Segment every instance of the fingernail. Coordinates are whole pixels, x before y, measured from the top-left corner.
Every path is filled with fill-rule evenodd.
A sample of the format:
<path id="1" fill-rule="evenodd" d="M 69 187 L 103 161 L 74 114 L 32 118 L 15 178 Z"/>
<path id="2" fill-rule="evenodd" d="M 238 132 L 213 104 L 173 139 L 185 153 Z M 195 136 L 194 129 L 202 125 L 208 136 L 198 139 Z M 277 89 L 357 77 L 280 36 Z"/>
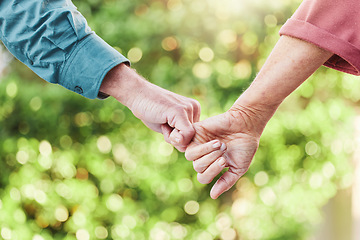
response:
<path id="1" fill-rule="evenodd" d="M 226 146 L 223 142 L 220 149 L 222 151 L 224 151 L 226 148 Z"/>
<path id="2" fill-rule="evenodd" d="M 218 160 L 218 164 L 222 167 L 224 167 L 226 163 L 225 159 L 222 157 Z"/>
<path id="3" fill-rule="evenodd" d="M 213 144 L 213 148 L 216 149 L 220 147 L 220 143 L 221 142 L 217 141 Z"/>
<path id="4" fill-rule="evenodd" d="M 174 141 L 177 143 L 180 143 L 180 138 L 179 137 L 175 137 Z"/>

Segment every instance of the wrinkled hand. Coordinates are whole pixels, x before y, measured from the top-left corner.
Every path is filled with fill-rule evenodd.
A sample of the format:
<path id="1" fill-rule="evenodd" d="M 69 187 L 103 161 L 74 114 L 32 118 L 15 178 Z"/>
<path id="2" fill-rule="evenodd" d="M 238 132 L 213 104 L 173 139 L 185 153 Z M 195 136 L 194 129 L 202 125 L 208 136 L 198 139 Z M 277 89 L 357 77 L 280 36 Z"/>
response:
<path id="1" fill-rule="evenodd" d="M 108 72 L 101 85 L 100 91 L 114 97 L 120 102 L 129 108 L 137 118 L 143 121 L 146 126 L 155 131 L 163 134 L 166 141 L 170 143 L 180 151 L 184 151 L 193 138 L 195 131 L 192 124 L 199 120 L 200 112 L 200 106 L 197 101 L 174 93 L 157 86 L 147 81 L 136 73 L 137 72 L 124 64 L 120 64 Z"/>
<path id="2" fill-rule="evenodd" d="M 224 113 L 194 124 L 196 133 L 192 143 L 187 148 L 185 154 L 187 159 L 193 161 L 194 168 L 198 173 L 198 179 L 200 183 L 208 184 L 222 171 L 225 166 L 229 168 L 217 181 L 213 187 L 210 194 L 214 200 L 234 185 L 241 176 L 245 174 L 248 169 L 258 147 L 260 136 L 264 127 L 256 119 L 259 117 L 253 112 L 247 112 L 240 109 L 232 109 Z"/>
<path id="3" fill-rule="evenodd" d="M 146 83 L 142 88 L 141 92 L 129 107 L 135 116 L 142 120 L 144 124 L 154 131 L 162 133 L 166 142 L 170 143 L 180 151 L 184 152 L 186 148 L 194 136 L 195 132 L 192 123 L 199 121 L 200 113 L 200 106 L 197 101 L 171 92 L 149 83 Z"/>

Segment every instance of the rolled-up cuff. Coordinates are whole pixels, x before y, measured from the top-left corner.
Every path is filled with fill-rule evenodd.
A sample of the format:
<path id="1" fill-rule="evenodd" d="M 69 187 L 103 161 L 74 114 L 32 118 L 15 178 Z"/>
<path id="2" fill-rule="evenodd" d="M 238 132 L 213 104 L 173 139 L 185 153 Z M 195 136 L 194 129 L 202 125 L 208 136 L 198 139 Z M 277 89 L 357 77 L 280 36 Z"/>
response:
<path id="1" fill-rule="evenodd" d="M 360 60 L 358 57 L 360 54 L 360 49 L 359 49 L 349 42 L 331 33 L 312 24 L 308 22 L 295 19 L 289 19 L 280 30 L 280 35 L 285 35 L 293 37 L 309 42 L 335 54 L 329 60 L 324 63 L 325 66 L 344 72 L 356 75 L 360 75 Z"/>
<path id="2" fill-rule="evenodd" d="M 59 84 L 66 88 L 79 94 L 87 98 L 94 99 L 98 97 L 103 98 L 104 96 L 99 93 L 100 86 L 106 74 L 115 66 L 123 62 L 129 64 L 128 60 L 94 33 L 92 33 L 78 43 L 73 50 L 69 57 L 66 61 L 62 70 L 60 73 L 60 77 Z"/>

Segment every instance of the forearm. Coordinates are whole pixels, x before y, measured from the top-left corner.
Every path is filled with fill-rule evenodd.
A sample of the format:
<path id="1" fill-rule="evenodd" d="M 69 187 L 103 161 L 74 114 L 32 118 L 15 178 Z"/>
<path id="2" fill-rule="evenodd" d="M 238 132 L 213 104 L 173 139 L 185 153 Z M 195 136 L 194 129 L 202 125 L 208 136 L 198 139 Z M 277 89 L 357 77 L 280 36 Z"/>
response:
<path id="1" fill-rule="evenodd" d="M 108 72 L 104 78 L 100 87 L 100 92 L 104 93 L 115 98 L 118 101 L 130 109 L 137 117 L 141 117 L 139 112 L 136 109 L 138 104 L 142 101 L 146 102 L 157 101 L 159 102 L 159 106 L 164 104 L 162 103 L 167 101 L 166 97 L 170 94 L 175 94 L 169 91 L 151 83 L 136 72 L 137 71 L 124 63 L 121 63 L 113 68 Z"/>
<path id="2" fill-rule="evenodd" d="M 248 109 L 259 116 L 256 117 L 264 127 L 284 99 L 298 87 L 322 65 L 326 60 L 330 58 L 333 54 L 310 43 L 297 39 L 285 36 L 282 36 L 278 42 L 257 76 L 251 85 L 239 98 L 232 107 L 233 110 L 242 109 Z"/>
<path id="3" fill-rule="evenodd" d="M 99 88 L 102 81 L 107 72 L 115 66 L 123 62 L 128 62 L 128 60 L 94 33 L 90 29 L 85 19 L 77 10 L 70 0 L 47 1 L 39 0 L 26 1 L 8 0 L 0 0 L 0 39 L 11 53 L 18 59 L 25 64 L 39 76 L 49 82 L 58 84 L 70 90 L 92 99 L 98 96 Z"/>

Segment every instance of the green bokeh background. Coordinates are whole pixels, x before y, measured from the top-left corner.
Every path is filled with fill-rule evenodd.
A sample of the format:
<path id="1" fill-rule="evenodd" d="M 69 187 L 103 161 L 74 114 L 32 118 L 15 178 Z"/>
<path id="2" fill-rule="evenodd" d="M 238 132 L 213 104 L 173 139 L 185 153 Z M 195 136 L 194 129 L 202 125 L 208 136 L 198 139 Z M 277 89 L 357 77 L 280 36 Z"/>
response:
<path id="1" fill-rule="evenodd" d="M 320 208 L 340 189 L 348 188 L 352 180 L 350 158 L 354 150 L 353 132 L 354 106 L 360 99 L 358 91 L 360 82 L 353 77 L 323 67 L 287 99 L 265 129 L 258 151 L 248 173 L 228 192 L 217 200 L 213 200 L 208 196 L 212 184 L 204 185 L 198 183 L 191 163 L 163 140 L 161 135 L 150 131 L 123 106 L 111 98 L 104 100 L 88 100 L 59 86 L 49 84 L 40 79 L 18 61 L 13 59 L 0 83 L 0 239 L 126 239 L 143 240 L 197 239 L 201 240 L 222 239 L 267 239 L 271 240 L 310 239 L 316 226 L 321 220 Z M 226 111 L 253 79 L 278 39 L 278 31 L 299 5 L 300 0 L 222 0 L 75 0 L 75 4 L 97 34 L 131 60 L 137 71 L 152 82 L 177 93 L 197 99 L 202 104 L 202 119 Z"/>

